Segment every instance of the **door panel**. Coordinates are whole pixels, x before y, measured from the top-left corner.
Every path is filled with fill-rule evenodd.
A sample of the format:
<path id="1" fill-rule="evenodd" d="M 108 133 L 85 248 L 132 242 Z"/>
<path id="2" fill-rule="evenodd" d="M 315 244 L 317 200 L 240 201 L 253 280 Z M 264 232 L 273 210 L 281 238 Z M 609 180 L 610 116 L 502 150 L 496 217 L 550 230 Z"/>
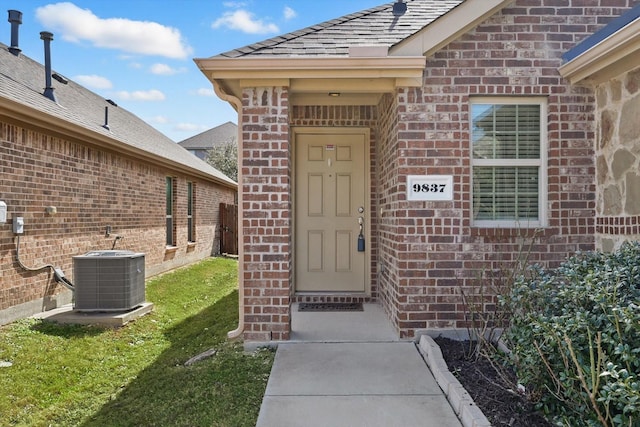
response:
<path id="1" fill-rule="evenodd" d="M 365 269 L 368 264 L 367 252 L 357 252 L 357 240 L 359 232 L 358 218 L 365 215 L 358 212 L 358 207 L 366 207 L 366 157 L 365 136 L 361 134 L 326 134 L 298 133 L 296 137 L 296 175 L 296 231 L 295 235 L 296 265 L 296 291 L 307 292 L 365 292 Z"/>

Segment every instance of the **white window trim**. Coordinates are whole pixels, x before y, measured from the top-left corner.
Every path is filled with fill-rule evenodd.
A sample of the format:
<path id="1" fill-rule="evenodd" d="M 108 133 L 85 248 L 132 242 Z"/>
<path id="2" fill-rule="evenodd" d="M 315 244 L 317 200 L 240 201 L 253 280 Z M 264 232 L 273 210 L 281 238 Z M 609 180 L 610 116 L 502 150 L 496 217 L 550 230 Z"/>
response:
<path id="1" fill-rule="evenodd" d="M 472 150 L 470 150 L 471 164 L 471 189 L 473 193 L 473 168 L 477 166 L 539 166 L 538 209 L 539 217 L 537 221 L 499 220 L 475 220 L 473 216 L 473 194 L 471 194 L 471 226 L 479 228 L 521 228 L 525 229 L 547 227 L 547 220 L 548 164 L 547 160 L 548 146 L 548 126 L 547 121 L 548 117 L 547 98 L 543 97 L 474 97 L 470 98 L 470 105 L 479 104 L 540 105 L 540 159 L 474 159 Z M 469 143 L 472 144 L 472 137 L 473 119 L 469 113 Z"/>

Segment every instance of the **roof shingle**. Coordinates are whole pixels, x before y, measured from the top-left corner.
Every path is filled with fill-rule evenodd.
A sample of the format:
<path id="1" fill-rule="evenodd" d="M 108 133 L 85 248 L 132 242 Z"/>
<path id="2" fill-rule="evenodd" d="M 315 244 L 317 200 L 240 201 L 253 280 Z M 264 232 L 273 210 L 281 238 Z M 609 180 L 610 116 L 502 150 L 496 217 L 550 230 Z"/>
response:
<path id="1" fill-rule="evenodd" d="M 296 31 L 226 52 L 215 57 L 238 58 L 248 56 L 286 56 L 290 57 L 303 56 L 348 56 L 350 46 L 362 46 L 381 45 L 391 47 L 412 35 L 465 1 L 466 0 L 404 0 L 407 5 L 407 12 L 398 18 L 392 14 L 393 3 L 389 3 L 334 19 Z"/>
<path id="2" fill-rule="evenodd" d="M 9 52 L 7 45 L 0 43 L 0 105 L 9 101 L 34 109 L 34 115 L 42 113 L 84 128 L 90 131 L 107 137 L 123 147 L 123 152 L 126 147 L 144 151 L 155 157 L 160 157 L 172 163 L 209 176 L 215 180 L 235 187 L 235 183 L 215 168 L 197 158 L 163 134 L 127 110 L 111 104 L 103 98 L 71 80 L 65 85 L 53 79 L 54 92 L 57 103 L 42 95 L 45 79 L 45 70 L 43 65 L 22 54 L 16 56 Z M 104 128 L 105 120 L 105 107 L 109 107 L 108 129 Z"/>
<path id="3" fill-rule="evenodd" d="M 228 142 L 237 140 L 238 130 L 237 125 L 231 122 L 227 122 L 223 124 L 208 130 L 179 142 L 179 145 L 186 149 L 200 149 L 207 150 L 213 148 L 214 145 L 219 145 Z"/>

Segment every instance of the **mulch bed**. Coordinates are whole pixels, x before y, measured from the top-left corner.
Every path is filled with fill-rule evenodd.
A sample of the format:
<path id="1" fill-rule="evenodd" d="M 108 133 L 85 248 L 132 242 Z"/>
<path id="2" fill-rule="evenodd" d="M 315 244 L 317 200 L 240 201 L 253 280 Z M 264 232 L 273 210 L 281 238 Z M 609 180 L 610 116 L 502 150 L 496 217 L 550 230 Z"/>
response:
<path id="1" fill-rule="evenodd" d="M 540 413 L 536 411 L 533 405 L 522 396 L 509 390 L 495 370 L 491 363 L 483 358 L 475 360 L 468 358 L 470 345 L 469 341 L 456 341 L 445 338 L 439 337 L 435 340 L 442 350 L 443 356 L 450 370 L 457 378 L 494 427 L 505 426 L 548 427 L 553 426 Z"/>

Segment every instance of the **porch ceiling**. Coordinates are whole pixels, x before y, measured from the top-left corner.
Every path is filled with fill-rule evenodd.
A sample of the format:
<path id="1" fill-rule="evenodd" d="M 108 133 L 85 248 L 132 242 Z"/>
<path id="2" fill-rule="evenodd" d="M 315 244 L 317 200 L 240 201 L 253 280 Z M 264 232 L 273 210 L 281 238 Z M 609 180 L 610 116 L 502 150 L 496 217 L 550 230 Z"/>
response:
<path id="1" fill-rule="evenodd" d="M 194 60 L 200 69 L 214 85 L 219 87 L 227 94 L 240 99 L 244 87 L 288 86 L 290 93 L 290 101 L 293 105 L 313 103 L 317 105 L 328 104 L 375 104 L 382 94 L 394 91 L 396 87 L 413 87 L 422 85 L 422 77 L 426 62 L 426 56 L 406 57 L 385 57 L 344 57 L 284 58 L 280 57 L 242 58 L 222 58 L 218 57 Z"/>

